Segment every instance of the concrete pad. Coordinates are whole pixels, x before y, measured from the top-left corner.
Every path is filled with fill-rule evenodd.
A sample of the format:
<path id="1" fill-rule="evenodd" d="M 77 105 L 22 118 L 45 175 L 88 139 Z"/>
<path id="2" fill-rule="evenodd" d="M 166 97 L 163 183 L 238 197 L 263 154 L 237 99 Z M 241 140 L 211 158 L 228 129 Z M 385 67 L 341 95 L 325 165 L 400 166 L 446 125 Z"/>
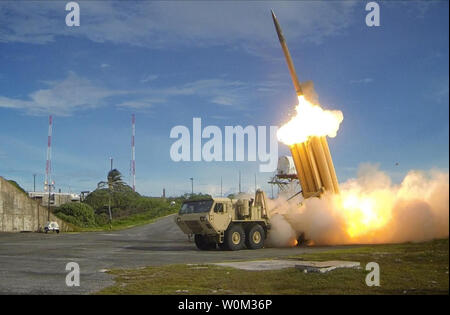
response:
<path id="1" fill-rule="evenodd" d="M 294 268 L 298 264 L 299 260 L 262 260 L 258 261 L 245 261 L 237 262 L 219 263 L 215 263 L 215 265 L 226 267 L 231 267 L 244 270 L 253 271 L 273 270 L 277 270 L 289 268 Z"/>
<path id="2" fill-rule="evenodd" d="M 360 266 L 360 262 L 344 261 L 326 261 L 322 262 L 310 261 L 302 261 L 296 263 L 295 268 L 302 270 L 306 272 L 316 272 L 325 273 L 334 270 L 338 268 L 356 268 Z"/>
<path id="3" fill-rule="evenodd" d="M 237 262 L 215 263 L 215 265 L 226 267 L 230 267 L 243 270 L 253 271 L 276 270 L 284 269 L 289 268 L 296 268 L 303 271 L 308 272 L 318 272 L 323 273 L 339 268 L 355 268 L 360 266 L 360 262 L 342 261 L 327 261 L 323 262 L 313 261 L 289 260 L 261 260 L 257 261 L 245 261 Z"/>

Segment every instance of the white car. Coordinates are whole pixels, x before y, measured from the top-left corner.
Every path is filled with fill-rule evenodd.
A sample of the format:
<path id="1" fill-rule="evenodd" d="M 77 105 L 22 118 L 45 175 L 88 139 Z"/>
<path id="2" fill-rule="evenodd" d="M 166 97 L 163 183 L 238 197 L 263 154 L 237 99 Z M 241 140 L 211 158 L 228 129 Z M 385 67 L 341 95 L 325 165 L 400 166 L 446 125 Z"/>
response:
<path id="1" fill-rule="evenodd" d="M 47 223 L 44 228 L 45 233 L 49 233 L 47 232 L 52 231 L 58 233 L 60 232 L 60 230 L 59 226 L 57 222 L 51 221 L 53 222 L 47 222 Z"/>

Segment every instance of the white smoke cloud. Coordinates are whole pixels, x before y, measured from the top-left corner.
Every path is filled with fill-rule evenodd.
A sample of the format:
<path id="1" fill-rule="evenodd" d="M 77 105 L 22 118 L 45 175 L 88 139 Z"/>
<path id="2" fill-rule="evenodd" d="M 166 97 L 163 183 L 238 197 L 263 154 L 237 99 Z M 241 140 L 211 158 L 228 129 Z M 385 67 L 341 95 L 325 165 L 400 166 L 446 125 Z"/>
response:
<path id="1" fill-rule="evenodd" d="M 392 243 L 412 241 L 423 241 L 449 236 L 449 174 L 438 170 L 424 171 L 410 171 L 399 185 L 392 184 L 389 176 L 372 165 L 363 165 L 358 172 L 358 177 L 341 184 L 341 195 L 325 195 L 320 198 L 311 198 L 306 200 L 299 206 L 299 199 L 288 202 L 282 198 L 271 201 L 272 215 L 271 219 L 272 229 L 269 234 L 268 244 L 275 247 L 292 246 L 301 233 L 305 233 L 305 237 L 312 244 L 322 245 L 330 244 L 373 243 Z M 349 205 L 348 200 L 360 200 L 356 208 Z M 371 211 L 364 211 L 369 203 Z"/>

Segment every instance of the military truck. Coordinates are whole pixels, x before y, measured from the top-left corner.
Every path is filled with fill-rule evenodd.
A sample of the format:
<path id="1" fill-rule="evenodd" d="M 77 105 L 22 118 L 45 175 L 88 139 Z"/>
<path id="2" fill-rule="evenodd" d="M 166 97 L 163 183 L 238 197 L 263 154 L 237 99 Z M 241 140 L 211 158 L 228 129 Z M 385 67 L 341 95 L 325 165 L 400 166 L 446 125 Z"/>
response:
<path id="1" fill-rule="evenodd" d="M 254 198 L 214 198 L 191 201 L 185 201 L 175 219 L 176 223 L 185 234 L 194 235 L 195 244 L 199 250 L 210 250 L 218 248 L 225 250 L 240 250 L 246 247 L 249 249 L 259 249 L 264 247 L 265 240 L 270 229 L 269 214 L 266 195 L 263 191 L 257 189 Z"/>

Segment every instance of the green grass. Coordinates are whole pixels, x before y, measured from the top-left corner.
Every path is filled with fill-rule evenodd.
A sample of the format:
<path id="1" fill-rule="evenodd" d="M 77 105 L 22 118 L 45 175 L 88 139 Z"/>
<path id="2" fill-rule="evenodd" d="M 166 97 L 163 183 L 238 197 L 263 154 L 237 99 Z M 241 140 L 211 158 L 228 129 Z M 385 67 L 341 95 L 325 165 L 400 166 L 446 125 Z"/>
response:
<path id="1" fill-rule="evenodd" d="M 385 245 L 371 245 L 341 249 L 297 256 L 305 260 L 348 260 L 361 262 L 362 269 L 337 269 L 326 274 L 310 273 L 304 273 L 294 268 L 271 271 L 247 271 L 210 265 L 172 265 L 125 270 L 114 270 L 109 272 L 115 276 L 116 284 L 97 293 L 99 294 L 449 294 L 449 259 L 448 252 L 450 242 L 446 239 L 422 243 L 412 243 Z M 365 278 L 368 272 L 364 268 L 367 263 L 372 261 L 377 262 L 380 266 L 380 287 L 368 287 L 365 283 Z"/>
<path id="2" fill-rule="evenodd" d="M 171 213 L 160 216 L 155 216 L 154 212 L 148 211 L 150 212 L 146 212 L 129 216 L 121 219 L 116 219 L 112 221 L 112 227 L 108 224 L 91 227 L 82 228 L 80 227 L 76 230 L 79 232 L 88 232 L 103 231 L 107 231 L 114 230 L 114 231 L 126 229 L 138 226 L 152 223 L 158 219 L 173 214 Z M 173 213 L 177 213 L 175 209 Z"/>

